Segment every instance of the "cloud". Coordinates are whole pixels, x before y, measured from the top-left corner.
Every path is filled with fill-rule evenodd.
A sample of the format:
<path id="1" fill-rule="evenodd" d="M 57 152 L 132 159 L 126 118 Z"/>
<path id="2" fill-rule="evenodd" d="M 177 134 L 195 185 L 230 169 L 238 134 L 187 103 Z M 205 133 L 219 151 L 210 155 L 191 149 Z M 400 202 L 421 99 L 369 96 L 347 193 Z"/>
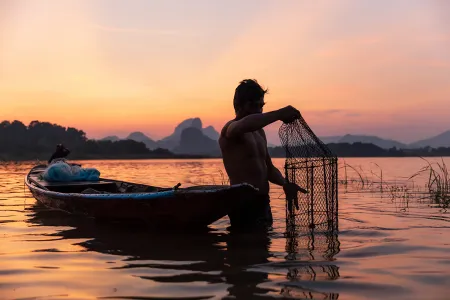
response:
<path id="1" fill-rule="evenodd" d="M 340 113 L 343 111 L 340 109 L 327 109 L 329 110 L 324 110 L 323 113 L 330 114 Z"/>
<path id="2" fill-rule="evenodd" d="M 106 26 L 97 24 L 93 24 L 88 27 L 102 31 L 119 33 L 130 34 L 156 35 L 157 36 L 194 36 L 199 35 L 192 32 L 187 32 L 178 30 L 168 29 L 150 29 L 140 28 L 122 27 Z"/>
<path id="3" fill-rule="evenodd" d="M 352 117 L 359 117 L 363 115 L 360 113 L 346 113 L 345 116 Z"/>
<path id="4" fill-rule="evenodd" d="M 338 109 L 325 109 L 325 110 L 305 111 L 304 114 L 315 118 L 315 117 L 319 117 L 319 118 L 336 116 L 337 117 L 356 117 L 364 115 L 362 114 L 364 113 L 353 111 L 354 110 Z"/>

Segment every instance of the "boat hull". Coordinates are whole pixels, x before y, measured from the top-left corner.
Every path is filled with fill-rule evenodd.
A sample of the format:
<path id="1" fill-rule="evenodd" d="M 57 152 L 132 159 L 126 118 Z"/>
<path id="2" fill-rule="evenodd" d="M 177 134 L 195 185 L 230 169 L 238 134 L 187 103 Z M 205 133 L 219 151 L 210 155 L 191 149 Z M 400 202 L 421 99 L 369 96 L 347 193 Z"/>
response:
<path id="1" fill-rule="evenodd" d="M 73 214 L 94 218 L 98 220 L 139 222 L 151 227 L 166 228 L 205 227 L 225 216 L 242 201 L 254 197 L 257 193 L 257 189 L 247 184 L 228 186 L 202 186 L 179 189 L 166 189 L 162 191 L 142 193 L 100 193 L 96 194 L 76 193 L 66 193 L 48 190 L 44 187 L 34 182 L 27 175 L 25 182 L 34 198 L 47 207 L 64 211 Z"/>

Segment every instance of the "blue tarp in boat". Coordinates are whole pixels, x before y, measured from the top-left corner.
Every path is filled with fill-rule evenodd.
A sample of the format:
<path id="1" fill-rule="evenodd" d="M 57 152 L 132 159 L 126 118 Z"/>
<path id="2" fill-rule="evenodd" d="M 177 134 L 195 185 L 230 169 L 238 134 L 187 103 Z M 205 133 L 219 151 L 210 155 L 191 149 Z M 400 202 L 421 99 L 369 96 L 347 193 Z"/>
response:
<path id="1" fill-rule="evenodd" d="M 43 174 L 43 179 L 49 182 L 59 182 L 82 181 L 98 181 L 100 176 L 100 172 L 94 168 L 83 168 L 77 165 L 71 165 L 63 161 L 57 161 L 49 165 Z"/>

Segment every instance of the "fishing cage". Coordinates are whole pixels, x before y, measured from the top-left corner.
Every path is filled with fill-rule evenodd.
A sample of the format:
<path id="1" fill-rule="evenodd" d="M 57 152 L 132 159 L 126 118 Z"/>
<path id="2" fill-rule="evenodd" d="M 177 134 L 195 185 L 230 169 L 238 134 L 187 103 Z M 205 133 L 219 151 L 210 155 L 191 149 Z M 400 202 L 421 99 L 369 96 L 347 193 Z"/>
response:
<path id="1" fill-rule="evenodd" d="M 338 232 L 338 159 L 326 145 L 316 136 L 302 117 L 300 118 L 291 123 L 283 123 L 279 130 L 280 139 L 286 155 L 285 168 L 285 176 L 288 182 L 294 183 L 307 190 L 308 193 L 297 192 L 298 198 L 291 201 L 286 201 L 286 233 L 294 234 L 303 229 L 308 229 L 317 232 Z"/>

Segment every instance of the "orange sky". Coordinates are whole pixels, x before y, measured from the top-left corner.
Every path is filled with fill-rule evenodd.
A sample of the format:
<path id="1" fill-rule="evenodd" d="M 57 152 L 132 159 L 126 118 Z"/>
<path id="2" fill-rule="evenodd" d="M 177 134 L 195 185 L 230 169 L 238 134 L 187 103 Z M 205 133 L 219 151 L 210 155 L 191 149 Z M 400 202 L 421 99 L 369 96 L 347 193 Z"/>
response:
<path id="1" fill-rule="evenodd" d="M 232 104 L 234 88 L 242 78 L 255 78 L 271 90 L 266 100 L 268 111 L 289 104 L 298 107 L 317 135 L 358 134 L 374 134 L 403 141 L 412 141 L 450 129 L 450 5 L 445 0 L 363 1 L 268 1 L 258 0 L 217 2 L 208 0 L 188 1 L 50 0 L 41 1 L 1 0 L 0 5 L 0 120 L 18 119 L 27 124 L 32 120 L 48 121 L 82 129 L 92 138 L 113 134 L 124 136 L 137 129 L 155 138 L 170 134 L 177 123 L 189 117 L 200 117 L 205 125 L 214 125 L 217 129 L 234 115 Z M 276 132 L 279 123 L 268 129 L 272 142 L 277 142 Z"/>

